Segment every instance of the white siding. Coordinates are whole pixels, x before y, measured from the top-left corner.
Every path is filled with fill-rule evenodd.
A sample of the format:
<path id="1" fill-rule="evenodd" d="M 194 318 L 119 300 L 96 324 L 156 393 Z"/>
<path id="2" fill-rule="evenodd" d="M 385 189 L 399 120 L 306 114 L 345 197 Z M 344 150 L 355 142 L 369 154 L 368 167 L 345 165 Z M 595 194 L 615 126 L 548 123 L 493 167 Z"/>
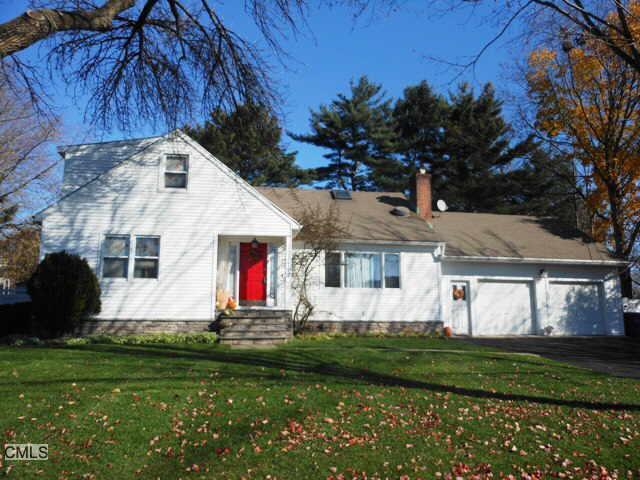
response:
<path id="1" fill-rule="evenodd" d="M 484 315 L 479 310 L 483 306 L 475 301 L 480 282 L 484 280 L 503 281 L 531 281 L 534 334 L 540 334 L 543 328 L 553 323 L 554 314 L 559 310 L 557 298 L 551 291 L 554 284 L 561 283 L 596 284 L 603 295 L 601 301 L 605 327 L 599 333 L 610 335 L 620 335 L 624 333 L 619 282 L 618 276 L 613 268 L 598 266 L 586 266 L 531 264 L 453 262 L 445 260 L 442 265 L 443 315 L 445 325 L 451 322 L 451 314 L 450 285 L 457 280 L 466 280 L 470 282 L 471 314 L 471 332 L 475 335 L 477 323 Z M 500 296 L 495 296 L 495 305 L 509 302 Z M 557 329 L 551 334 L 576 334 L 576 332 L 566 332 Z M 580 327 L 579 332 L 585 332 L 586 328 Z"/>
<path id="2" fill-rule="evenodd" d="M 149 146 L 146 150 L 121 164 L 66 198 L 47 211 L 43 220 L 42 254 L 64 249 L 85 257 L 93 269 L 100 275 L 102 241 L 105 234 L 160 235 L 159 279 L 101 279 L 102 297 L 102 311 L 98 318 L 117 319 L 203 320 L 213 318 L 215 299 L 216 240 L 219 235 L 263 235 L 277 237 L 291 236 L 292 223 L 270 206 L 258 194 L 246 189 L 242 183 L 180 138 L 172 137 Z M 187 191 L 163 190 L 161 165 L 167 153 L 189 153 L 189 178 Z M 67 175 L 68 181 L 72 184 L 76 181 Z"/>
<path id="3" fill-rule="evenodd" d="M 98 318 L 111 319 L 183 320 L 210 320 L 214 314 L 218 239 L 258 237 L 277 246 L 278 279 L 277 306 L 293 306 L 290 272 L 293 222 L 265 199 L 216 161 L 211 161 L 200 149 L 176 135 L 162 140 L 153 139 L 146 142 L 118 143 L 116 150 L 91 146 L 91 155 L 78 147 L 68 150 L 63 191 L 68 192 L 106 168 L 110 170 L 46 211 L 43 219 L 42 254 L 63 249 L 84 256 L 100 277 L 102 243 L 106 234 L 157 235 L 160 239 L 159 279 L 134 279 L 131 267 L 129 279 L 101 279 L 103 309 Z M 596 286 L 582 292 L 599 292 L 604 334 L 623 334 L 622 312 L 618 278 L 614 269 L 601 267 L 525 264 L 442 262 L 433 247 L 402 245 L 368 245 L 361 243 L 341 245 L 340 250 L 347 251 L 401 253 L 401 288 L 333 288 L 324 286 L 324 255 L 318 260 L 312 277 L 311 298 L 316 307 L 312 321 L 399 321 L 416 322 L 441 320 L 450 324 L 450 284 L 454 281 L 469 281 L 470 329 L 472 335 L 482 310 L 507 313 L 522 307 L 508 305 L 504 295 L 494 294 L 484 306 L 475 301 L 480 281 L 523 282 L 531 293 L 530 312 L 534 332 L 538 333 L 557 316 L 567 292 L 551 291 L 558 283 Z M 164 189 L 162 167 L 165 155 L 171 153 L 190 155 L 187 191 Z M 143 146 L 144 150 L 117 165 L 128 153 L 138 150 Z M 598 314 L 593 309 L 580 314 L 588 320 Z"/>
<path id="4" fill-rule="evenodd" d="M 146 139 L 118 141 L 103 143 L 80 145 L 65 147 L 64 164 L 64 173 L 62 189 L 62 194 L 67 194 L 90 181 L 98 175 L 112 168 L 122 161 L 143 150 L 160 139 L 160 136 Z"/>
<path id="5" fill-rule="evenodd" d="M 324 286 L 324 257 L 319 258 L 312 279 L 311 299 L 316 308 L 310 321 L 375 321 L 388 322 L 399 321 L 416 322 L 440 320 L 440 307 L 439 264 L 434 258 L 432 247 L 353 245 L 340 245 L 340 250 L 348 251 L 400 253 L 401 259 L 400 288 L 340 288 Z"/>

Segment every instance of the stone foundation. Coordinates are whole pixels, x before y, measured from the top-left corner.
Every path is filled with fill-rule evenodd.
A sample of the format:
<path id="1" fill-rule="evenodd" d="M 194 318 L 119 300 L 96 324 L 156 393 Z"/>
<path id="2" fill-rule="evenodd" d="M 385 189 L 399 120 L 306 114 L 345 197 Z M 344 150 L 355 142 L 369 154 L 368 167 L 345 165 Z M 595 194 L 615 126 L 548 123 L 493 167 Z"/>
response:
<path id="1" fill-rule="evenodd" d="M 122 335 L 152 333 L 191 333 L 213 331 L 215 322 L 208 321 L 134 320 L 89 320 L 73 333 L 77 335 L 108 334 Z M 431 334 L 442 333 L 444 323 L 439 321 L 419 322 L 383 322 L 377 321 L 373 322 L 361 321 L 309 321 L 305 330 L 312 333 L 392 334 Z"/>
<path id="2" fill-rule="evenodd" d="M 345 333 L 364 334 L 368 333 L 377 334 L 431 334 L 442 333 L 443 327 L 443 322 L 439 321 L 417 322 L 407 322 L 355 321 L 309 321 L 306 326 L 305 330 L 314 333 Z"/>
<path id="3" fill-rule="evenodd" d="M 85 322 L 74 332 L 76 335 L 107 334 L 125 335 L 132 334 L 157 333 L 187 333 L 206 332 L 211 330 L 212 321 L 181 321 L 159 320 L 90 320 Z"/>

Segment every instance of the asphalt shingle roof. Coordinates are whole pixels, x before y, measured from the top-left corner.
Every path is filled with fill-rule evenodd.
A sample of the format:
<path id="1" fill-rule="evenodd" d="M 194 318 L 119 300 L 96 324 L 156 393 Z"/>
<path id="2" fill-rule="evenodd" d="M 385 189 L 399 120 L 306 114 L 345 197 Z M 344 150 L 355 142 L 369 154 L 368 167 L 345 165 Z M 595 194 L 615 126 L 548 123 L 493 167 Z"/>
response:
<path id="1" fill-rule="evenodd" d="M 530 216 L 456 212 L 434 212 L 434 217 L 429 223 L 412 212 L 406 216 L 395 216 L 390 211 L 397 206 L 410 208 L 410 203 L 404 194 L 395 192 L 352 192 L 352 200 L 334 200 L 329 190 L 315 190 L 260 187 L 259 191 L 290 215 L 299 220 L 303 204 L 328 208 L 333 202 L 338 209 L 340 218 L 348 227 L 351 240 L 366 240 L 400 242 L 445 242 L 447 257 L 504 257 L 517 259 L 534 258 L 539 259 L 613 261 L 603 244 L 585 241 L 579 237 L 564 236 L 556 233 L 546 220 Z"/>

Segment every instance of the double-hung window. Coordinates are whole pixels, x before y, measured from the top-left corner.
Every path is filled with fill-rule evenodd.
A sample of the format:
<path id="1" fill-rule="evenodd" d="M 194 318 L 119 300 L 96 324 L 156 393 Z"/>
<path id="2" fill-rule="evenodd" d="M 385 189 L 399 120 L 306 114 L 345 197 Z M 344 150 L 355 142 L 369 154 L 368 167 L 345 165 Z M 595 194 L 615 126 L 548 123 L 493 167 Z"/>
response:
<path id="1" fill-rule="evenodd" d="M 108 234 L 105 238 L 103 245 L 102 264 L 102 278 L 122 278 L 127 279 L 129 275 L 130 262 L 131 256 L 130 251 L 134 250 L 133 261 L 133 278 L 158 278 L 159 270 L 160 237 L 156 236 L 135 236 L 133 240 L 135 243 L 130 247 L 130 235 Z"/>
<path id="2" fill-rule="evenodd" d="M 375 253 L 353 253 L 347 252 L 345 255 L 345 287 L 350 288 L 382 288 L 382 275 L 381 254 Z"/>
<path id="3" fill-rule="evenodd" d="M 188 171 L 189 167 L 188 163 L 189 155 L 175 154 L 168 154 L 165 159 L 164 188 L 177 189 L 186 189 L 188 181 Z"/>
<path id="4" fill-rule="evenodd" d="M 128 278 L 129 252 L 129 235 L 106 235 L 103 246 L 103 259 L 102 274 L 103 278 Z"/>
<path id="5" fill-rule="evenodd" d="M 341 252 L 325 252 L 325 287 L 341 287 Z"/>
<path id="6" fill-rule="evenodd" d="M 400 288 L 400 254 L 396 253 L 384 253 L 384 288 Z"/>
<path id="7" fill-rule="evenodd" d="M 135 278 L 158 278 L 159 262 L 160 238 L 152 236 L 137 236 L 135 242 L 134 277 Z"/>
<path id="8" fill-rule="evenodd" d="M 378 252 L 374 253 L 360 252 L 325 252 L 325 287 L 366 288 L 400 288 L 400 253 L 386 253 Z"/>

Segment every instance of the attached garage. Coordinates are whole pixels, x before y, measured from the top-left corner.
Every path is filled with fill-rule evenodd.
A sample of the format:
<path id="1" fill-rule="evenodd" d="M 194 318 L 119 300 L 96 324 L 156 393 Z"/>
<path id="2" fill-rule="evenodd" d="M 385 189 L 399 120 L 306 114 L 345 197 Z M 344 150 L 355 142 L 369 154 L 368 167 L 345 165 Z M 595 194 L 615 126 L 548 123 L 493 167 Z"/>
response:
<path id="1" fill-rule="evenodd" d="M 548 317 L 542 328 L 549 326 L 553 327 L 551 335 L 602 335 L 606 333 L 603 309 L 603 296 L 602 285 L 597 282 L 590 283 L 586 282 L 569 282 L 549 281 L 549 290 Z"/>
<path id="2" fill-rule="evenodd" d="M 457 335 L 490 336 L 545 335 L 558 336 L 624 335 L 619 280 L 616 270 L 607 265 L 575 265 L 564 263 L 532 263 L 510 264 L 506 262 L 486 262 L 450 259 L 442 264 L 443 281 L 441 290 L 444 294 L 443 323 L 452 327 L 452 332 Z M 462 299 L 455 297 L 456 289 L 466 293 Z"/>
<path id="3" fill-rule="evenodd" d="M 506 281 L 478 280 L 476 294 L 474 299 L 475 305 L 474 311 L 475 317 L 473 324 L 473 334 L 486 336 L 501 335 L 513 335 L 532 334 L 534 322 L 533 315 L 534 310 L 533 303 L 533 286 L 531 281 Z"/>

